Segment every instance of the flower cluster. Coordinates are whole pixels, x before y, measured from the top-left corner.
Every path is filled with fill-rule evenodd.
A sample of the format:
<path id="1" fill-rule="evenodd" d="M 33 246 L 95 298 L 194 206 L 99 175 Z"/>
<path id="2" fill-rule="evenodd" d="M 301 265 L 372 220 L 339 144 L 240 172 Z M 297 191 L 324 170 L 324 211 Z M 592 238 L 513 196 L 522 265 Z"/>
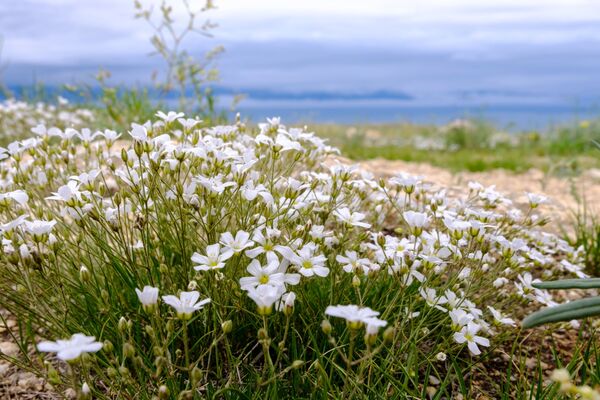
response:
<path id="1" fill-rule="evenodd" d="M 27 102 L 10 99 L 0 102 L 0 131 L 2 134 L 3 145 L 7 140 L 24 139 L 30 135 L 32 131 L 37 134 L 45 133 L 46 126 L 51 127 L 64 129 L 69 128 L 82 128 L 94 121 L 94 115 L 92 111 L 84 108 L 73 106 L 65 98 L 59 97 L 55 105 L 41 102 L 33 104 Z"/>
<path id="2" fill-rule="evenodd" d="M 2 250 L 0 264 L 4 278 L 0 286 L 0 304 L 20 316 L 28 316 L 56 337 L 67 328 L 123 344 L 122 357 L 156 377 L 156 387 L 140 378 L 140 390 L 161 392 L 165 380 L 185 371 L 194 386 L 210 380 L 233 382 L 238 360 L 253 360 L 255 347 L 244 342 L 258 330 L 266 376 L 277 376 L 275 370 L 289 371 L 283 363 L 300 367 L 288 352 L 288 346 L 307 347 L 301 354 L 309 359 L 323 349 L 302 335 L 317 330 L 324 314 L 345 319 L 351 332 L 365 325 L 368 346 L 357 360 L 341 352 L 348 370 L 381 356 L 400 361 L 407 343 L 394 342 L 387 353 L 376 344 L 379 327 L 400 331 L 424 351 L 456 357 L 478 356 L 494 336 L 499 340 L 516 325 L 519 303 L 555 304 L 549 292 L 532 287 L 534 280 L 554 276 L 583 276 L 580 251 L 542 229 L 546 220 L 535 212 L 547 199 L 529 193 L 530 209 L 520 210 L 494 188 L 471 182 L 469 196 L 454 199 L 416 177 L 400 173 L 390 178 L 376 177 L 335 160 L 337 151 L 313 133 L 285 126 L 276 118 L 270 119 L 254 133 L 239 121 L 235 125 L 207 127 L 199 121 L 174 112 L 157 114 L 159 121 L 131 125 L 130 140 L 123 140 L 117 132 L 37 126 L 34 138 L 11 143 L 4 155 L 0 184 Z M 104 365 L 132 385 L 119 356 L 106 351 Z M 344 331 L 331 331 L 329 341 L 337 346 L 349 335 Z M 236 328 L 240 343 L 225 342 L 224 335 Z M 61 351 L 63 346 L 40 344 L 41 351 Z M 221 357 L 228 357 L 228 368 L 213 368 Z M 180 294 L 162 296 L 163 305 L 159 304 L 159 292 Z M 171 305 L 177 318 L 163 312 Z M 198 369 L 219 371 L 203 375 Z M 384 334 L 383 342 L 397 339 Z M 136 350 L 153 356 L 136 356 Z M 129 322 L 118 323 L 122 315 Z"/>

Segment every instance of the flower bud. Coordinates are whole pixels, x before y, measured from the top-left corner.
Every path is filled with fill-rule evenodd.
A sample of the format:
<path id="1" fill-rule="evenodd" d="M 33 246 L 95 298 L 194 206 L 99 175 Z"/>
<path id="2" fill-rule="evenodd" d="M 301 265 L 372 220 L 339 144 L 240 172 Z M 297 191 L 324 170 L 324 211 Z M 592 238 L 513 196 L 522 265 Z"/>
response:
<path id="1" fill-rule="evenodd" d="M 377 236 L 377 244 L 381 247 L 383 247 L 385 245 L 386 239 L 385 241 L 385 236 L 380 232 Z"/>
<path id="2" fill-rule="evenodd" d="M 191 383 L 192 381 L 192 386 L 195 387 L 199 384 L 203 376 L 203 374 L 201 370 L 197 367 L 194 367 L 190 373 Z"/>
<path id="3" fill-rule="evenodd" d="M 264 340 L 269 338 L 268 333 L 265 328 L 260 328 L 258 331 L 258 339 L 260 340 Z"/>
<path id="4" fill-rule="evenodd" d="M 376 342 L 377 336 L 377 334 L 367 333 L 369 332 L 367 332 L 364 337 L 364 341 L 369 345 L 373 346 Z"/>
<path id="5" fill-rule="evenodd" d="M 393 342 L 395 334 L 395 330 L 393 327 L 389 327 L 384 331 L 383 336 L 384 342 L 389 344 Z"/>
<path id="6" fill-rule="evenodd" d="M 135 348 L 129 343 L 124 343 L 123 346 L 123 356 L 126 358 L 130 358 L 134 356 L 135 354 Z"/>
<path id="7" fill-rule="evenodd" d="M 168 364 L 168 362 L 166 358 L 162 356 L 155 357 L 154 364 L 156 368 L 156 375 L 159 376 L 161 375 L 163 370 L 167 368 Z"/>
<path id="8" fill-rule="evenodd" d="M 361 283 L 360 278 L 356 275 L 354 275 L 352 279 L 352 286 L 356 288 L 360 287 Z"/>
<path id="9" fill-rule="evenodd" d="M 130 375 L 130 371 L 127 367 L 123 366 L 120 366 L 118 370 L 120 375 L 124 377 L 128 377 Z"/>
<path id="10" fill-rule="evenodd" d="M 183 400 L 189 400 L 193 399 L 193 392 L 190 390 L 184 390 L 186 391 L 182 391 L 179 396 L 178 399 Z"/>
<path id="11" fill-rule="evenodd" d="M 163 400 L 169 398 L 170 392 L 167 386 L 163 385 L 161 385 L 158 390 L 158 395 L 159 399 Z"/>
<path id="12" fill-rule="evenodd" d="M 291 366 L 292 369 L 297 369 L 304 365 L 304 361 L 302 360 L 294 360 Z"/>
<path id="13" fill-rule="evenodd" d="M 121 333 L 125 333 L 127 330 L 127 321 L 124 316 L 119 319 L 118 325 L 118 329 Z"/>
<path id="14" fill-rule="evenodd" d="M 84 382 L 81 389 L 80 396 L 79 398 L 83 400 L 86 400 L 91 399 L 91 390 L 87 382 Z"/>
<path id="15" fill-rule="evenodd" d="M 89 282 L 91 276 L 90 272 L 85 266 L 81 266 L 79 273 L 80 277 L 80 280 L 83 282 Z"/>
<path id="16" fill-rule="evenodd" d="M 169 320 L 168 322 L 167 320 L 166 329 L 168 334 L 172 334 L 174 331 L 174 324 L 173 320 Z"/>
<path id="17" fill-rule="evenodd" d="M 105 353 L 110 354 L 114 349 L 113 343 L 108 340 L 105 340 L 103 344 L 103 348 L 102 348 Z"/>
<path id="18" fill-rule="evenodd" d="M 122 148 L 121 151 L 121 158 L 126 164 L 128 161 L 128 154 L 126 149 L 124 148 Z"/>
<path id="19" fill-rule="evenodd" d="M 56 385 L 60 385 L 61 381 L 60 376 L 57 371 L 52 365 L 52 364 L 48 363 L 47 366 L 47 374 L 48 380 L 51 384 Z"/>
<path id="20" fill-rule="evenodd" d="M 146 325 L 145 327 L 145 331 L 147 335 L 153 338 L 155 333 L 154 329 L 150 325 Z"/>
<path id="21" fill-rule="evenodd" d="M 551 378 L 554 382 L 558 382 L 562 383 L 571 381 L 570 380 L 570 375 L 567 369 L 563 368 L 561 369 L 557 369 L 552 372 Z"/>
<path id="22" fill-rule="evenodd" d="M 139 157 L 141 157 L 144 152 L 144 148 L 143 143 L 139 141 L 135 141 L 134 144 L 134 150 L 135 154 Z"/>
<path id="23" fill-rule="evenodd" d="M 188 285 L 188 289 L 189 291 L 193 291 L 197 289 L 198 285 L 197 281 L 193 280 L 191 281 L 190 281 Z"/>
<path id="24" fill-rule="evenodd" d="M 109 378 L 114 379 L 116 378 L 118 374 L 117 370 L 113 367 L 109 367 L 108 369 L 107 367 L 106 373 Z"/>
<path id="25" fill-rule="evenodd" d="M 328 320 L 324 319 L 321 323 L 321 328 L 324 334 L 328 335 L 331 333 L 332 329 L 331 323 Z"/>
<path id="26" fill-rule="evenodd" d="M 222 330 L 224 334 L 228 334 L 232 331 L 233 325 L 232 321 L 230 320 L 225 320 L 221 325 Z"/>

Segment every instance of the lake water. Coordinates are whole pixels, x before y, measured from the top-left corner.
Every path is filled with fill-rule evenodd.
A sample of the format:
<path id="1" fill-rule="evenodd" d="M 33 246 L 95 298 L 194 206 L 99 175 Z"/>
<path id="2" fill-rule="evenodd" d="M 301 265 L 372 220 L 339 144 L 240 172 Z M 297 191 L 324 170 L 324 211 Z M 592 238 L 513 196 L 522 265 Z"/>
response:
<path id="1" fill-rule="evenodd" d="M 587 119 L 594 119 L 600 116 L 600 107 L 592 106 L 585 107 L 563 106 L 533 106 L 529 105 L 499 106 L 425 106 L 350 104 L 337 104 L 333 105 L 323 104 L 287 104 L 283 105 L 269 104 L 246 104 L 242 102 L 237 108 L 244 118 L 249 118 L 253 122 L 259 122 L 268 117 L 280 116 L 285 124 L 314 123 L 339 123 L 343 124 L 407 122 L 444 124 L 459 118 L 482 118 L 495 124 L 498 128 L 510 131 L 523 130 L 544 130 L 557 125 L 566 124 Z"/>

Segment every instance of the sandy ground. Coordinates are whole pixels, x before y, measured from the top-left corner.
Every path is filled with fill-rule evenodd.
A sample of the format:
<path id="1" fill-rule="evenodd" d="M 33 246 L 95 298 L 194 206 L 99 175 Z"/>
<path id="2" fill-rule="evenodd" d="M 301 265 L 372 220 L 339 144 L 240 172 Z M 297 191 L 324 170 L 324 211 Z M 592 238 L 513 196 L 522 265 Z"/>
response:
<path id="1" fill-rule="evenodd" d="M 426 164 L 420 164 L 401 161 L 392 161 L 380 159 L 375 159 L 357 163 L 363 168 L 379 176 L 392 176 L 401 172 L 422 176 L 424 181 L 440 187 L 448 188 L 448 196 L 457 196 L 468 192 L 467 185 L 469 181 L 476 181 L 486 186 L 495 185 L 497 190 L 510 198 L 516 206 L 526 208 L 528 204 L 524 192 L 530 192 L 547 195 L 552 203 L 541 206 L 541 213 L 551 219 L 548 229 L 560 234 L 563 229 L 570 233 L 575 211 L 579 210 L 584 199 L 589 212 L 600 215 L 600 169 L 594 169 L 587 171 L 578 177 L 566 178 L 547 176 L 541 171 L 532 169 L 525 173 L 517 174 L 502 170 L 497 170 L 478 173 L 468 172 L 453 173 L 447 170 Z M 340 159 L 345 163 L 353 163 L 348 159 Z"/>

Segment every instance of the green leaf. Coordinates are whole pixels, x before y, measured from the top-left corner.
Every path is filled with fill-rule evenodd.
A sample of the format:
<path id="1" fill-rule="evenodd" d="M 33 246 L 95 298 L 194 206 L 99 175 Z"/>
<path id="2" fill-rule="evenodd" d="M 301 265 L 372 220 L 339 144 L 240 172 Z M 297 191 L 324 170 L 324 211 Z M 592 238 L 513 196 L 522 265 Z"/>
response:
<path id="1" fill-rule="evenodd" d="M 527 329 L 547 323 L 563 321 L 569 321 L 575 319 L 587 318 L 593 316 L 600 315 L 600 296 L 577 300 L 554 307 L 546 308 L 536 312 L 526 318 L 522 323 L 523 328 Z"/>
<path id="2" fill-rule="evenodd" d="M 585 278 L 583 279 L 568 279 L 552 281 L 533 283 L 533 287 L 541 289 L 585 289 L 600 288 L 600 278 Z"/>

